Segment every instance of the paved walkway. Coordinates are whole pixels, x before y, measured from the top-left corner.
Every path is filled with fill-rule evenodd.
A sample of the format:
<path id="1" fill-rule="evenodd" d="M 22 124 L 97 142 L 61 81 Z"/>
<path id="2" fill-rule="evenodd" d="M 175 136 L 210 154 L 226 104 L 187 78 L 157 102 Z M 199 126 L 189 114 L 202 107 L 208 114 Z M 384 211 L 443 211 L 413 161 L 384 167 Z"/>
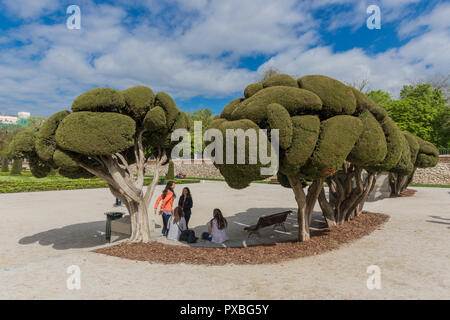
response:
<path id="1" fill-rule="evenodd" d="M 387 199 L 366 204 L 369 211 L 388 213 L 392 217 L 381 229 L 364 238 L 333 252 L 272 265 L 244 266 L 229 265 L 216 267 L 183 265 L 162 265 L 138 262 L 88 252 L 104 244 L 104 211 L 113 210 L 114 199 L 106 189 L 10 194 L 0 194 L 0 299 L 99 299 L 106 298 L 139 299 L 314 299 L 406 298 L 450 299 L 450 251 L 448 245 L 450 241 L 450 189 L 416 188 L 418 192 L 411 198 Z M 194 208 L 191 225 L 201 230 L 215 207 L 221 208 L 240 232 L 234 221 L 254 222 L 259 214 L 295 208 L 295 203 L 292 192 L 276 185 L 254 184 L 242 191 L 230 189 L 222 181 L 189 185 L 194 196 Z M 382 290 L 368 290 L 366 284 L 369 275 L 366 271 L 369 265 L 380 266 Z M 68 290 L 66 284 L 68 276 L 67 268 L 72 265 L 80 266 L 81 273 L 81 290 Z M 176 193 L 180 194 L 183 186 L 177 186 Z"/>

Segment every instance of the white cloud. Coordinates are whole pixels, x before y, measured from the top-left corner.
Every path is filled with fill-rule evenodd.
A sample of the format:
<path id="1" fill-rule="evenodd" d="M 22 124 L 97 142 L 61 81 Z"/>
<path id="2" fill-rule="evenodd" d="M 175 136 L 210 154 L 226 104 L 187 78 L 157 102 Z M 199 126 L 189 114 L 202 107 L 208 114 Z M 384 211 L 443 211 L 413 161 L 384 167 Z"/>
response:
<path id="1" fill-rule="evenodd" d="M 3 0 L 4 5 L 8 11 L 21 18 L 39 18 L 42 13 L 54 10 L 59 6 L 59 0 Z"/>

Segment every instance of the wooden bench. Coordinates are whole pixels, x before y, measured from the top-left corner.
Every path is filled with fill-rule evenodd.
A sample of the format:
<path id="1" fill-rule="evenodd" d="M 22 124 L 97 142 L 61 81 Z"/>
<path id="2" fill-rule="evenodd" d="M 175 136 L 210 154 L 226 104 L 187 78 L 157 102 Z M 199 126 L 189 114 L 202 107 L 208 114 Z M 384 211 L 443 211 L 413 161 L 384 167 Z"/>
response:
<path id="1" fill-rule="evenodd" d="M 249 232 L 248 238 L 249 236 L 249 239 L 252 234 L 256 234 L 259 238 L 260 237 L 259 230 L 266 227 L 274 225 L 273 226 L 273 230 L 277 227 L 281 227 L 286 233 L 286 229 L 284 223 L 286 220 L 288 215 L 292 213 L 292 211 L 287 211 L 279 213 L 278 213 L 266 216 L 264 216 L 260 217 L 256 225 L 246 227 L 243 229 Z"/>

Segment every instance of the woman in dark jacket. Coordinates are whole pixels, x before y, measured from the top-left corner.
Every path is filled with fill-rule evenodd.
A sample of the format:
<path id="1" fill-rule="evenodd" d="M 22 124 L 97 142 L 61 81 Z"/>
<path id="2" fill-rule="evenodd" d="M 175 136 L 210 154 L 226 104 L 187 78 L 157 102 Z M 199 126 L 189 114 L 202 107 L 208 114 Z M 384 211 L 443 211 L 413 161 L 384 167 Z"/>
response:
<path id="1" fill-rule="evenodd" d="M 182 208 L 183 210 L 187 228 L 189 228 L 189 222 L 191 214 L 191 209 L 193 206 L 193 202 L 191 194 L 189 188 L 185 187 L 183 190 L 183 193 L 179 200 L 178 206 Z"/>

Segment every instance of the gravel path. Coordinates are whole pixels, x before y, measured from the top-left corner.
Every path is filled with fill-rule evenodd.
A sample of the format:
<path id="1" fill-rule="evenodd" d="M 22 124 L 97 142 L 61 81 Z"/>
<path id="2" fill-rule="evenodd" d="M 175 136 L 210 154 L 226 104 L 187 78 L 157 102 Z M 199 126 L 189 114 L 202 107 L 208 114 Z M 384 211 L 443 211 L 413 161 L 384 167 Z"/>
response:
<path id="1" fill-rule="evenodd" d="M 418 192 L 411 198 L 387 199 L 367 204 L 366 210 L 387 213 L 392 217 L 381 229 L 364 238 L 333 252 L 271 265 L 227 265 L 223 266 L 163 265 L 132 261 L 88 252 L 103 245 L 104 211 L 113 210 L 114 199 L 106 189 L 14 194 L 0 194 L 0 299 L 101 299 L 105 298 L 136 299 L 360 299 L 368 298 L 381 299 L 450 299 L 450 211 L 450 189 L 416 188 Z M 219 207 L 229 216 L 247 212 L 252 216 L 264 210 L 268 212 L 296 207 L 291 191 L 275 185 L 255 184 L 243 191 L 232 190 L 220 181 L 190 185 L 195 204 L 191 226 L 199 226 L 205 223 L 214 207 Z M 81 271 L 81 290 L 67 290 L 67 267 L 77 264 Z M 366 285 L 369 275 L 366 271 L 369 265 L 377 265 L 381 271 L 381 290 L 369 290 Z M 177 186 L 176 192 L 180 194 L 182 186 Z M 273 203 L 283 204 L 276 208 Z"/>

